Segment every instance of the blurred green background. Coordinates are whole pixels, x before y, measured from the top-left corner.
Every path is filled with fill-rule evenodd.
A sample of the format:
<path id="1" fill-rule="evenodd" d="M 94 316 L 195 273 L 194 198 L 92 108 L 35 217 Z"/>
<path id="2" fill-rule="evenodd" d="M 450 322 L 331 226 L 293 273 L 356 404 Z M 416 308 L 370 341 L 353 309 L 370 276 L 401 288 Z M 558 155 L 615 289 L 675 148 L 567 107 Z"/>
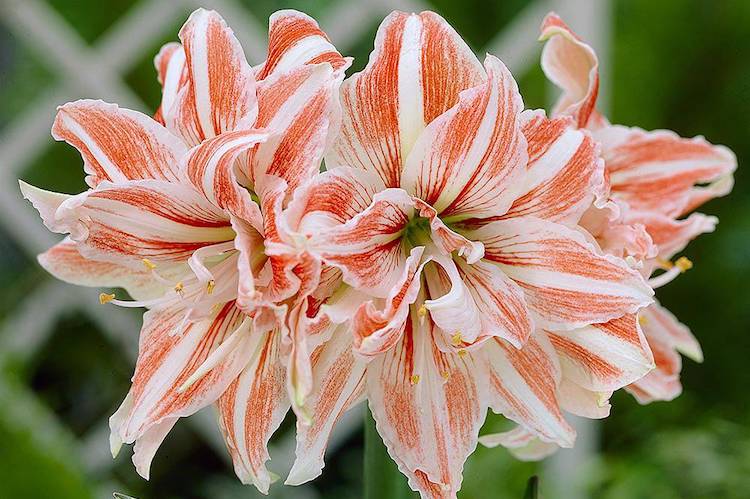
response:
<path id="1" fill-rule="evenodd" d="M 107 498 L 114 489 L 139 498 L 220 498 L 257 497 L 255 490 L 238 484 L 210 427 L 211 413 L 194 423 L 180 422 L 156 456 L 150 482 L 141 481 L 132 468 L 127 450 L 113 463 L 108 458 L 106 420 L 128 390 L 139 317 L 93 307 L 96 295 L 54 283 L 36 264 L 33 254 L 50 241 L 39 221 L 22 206 L 15 182 L 16 177 L 55 191 L 78 192 L 84 188 L 80 157 L 70 146 L 53 142 L 48 133 L 55 105 L 80 97 L 104 98 L 146 111 L 155 109 L 160 96 L 151 61 L 161 43 L 176 39 L 177 30 L 198 1 L 0 0 L 0 171 L 3 175 L 0 190 L 0 397 L 0 498 Z M 596 427 L 595 451 L 578 461 L 576 476 L 566 476 L 591 498 L 748 498 L 750 494 L 750 187 L 744 164 L 750 156 L 748 129 L 750 110 L 750 2 L 743 0 L 577 0 L 559 3 L 572 25 L 586 18 L 603 37 L 604 86 L 612 121 L 649 128 L 670 128 L 685 136 L 701 134 L 736 151 L 740 165 L 733 194 L 708 204 L 702 211 L 720 216 L 719 230 L 692 243 L 685 253 L 696 265 L 692 271 L 658 292 L 661 301 L 691 328 L 703 345 L 706 360 L 701 366 L 685 360 L 683 395 L 673 402 L 641 406 L 625 393 L 614 395 L 612 416 Z M 531 48 L 513 63 L 528 107 L 542 107 L 551 100 L 539 66 L 535 30 L 549 3 L 520 0 L 434 0 L 425 3 L 403 2 L 405 11 L 429 7 L 447 18 L 479 54 L 488 49 L 507 26 L 525 15 L 532 24 L 515 43 Z M 222 13 L 243 39 L 240 25 L 256 28 L 262 41 L 268 14 L 282 7 L 299 8 L 322 20 L 323 28 L 347 36 L 339 49 L 355 58 L 355 71 L 365 65 L 377 25 L 388 9 L 372 7 L 389 2 L 226 0 L 204 2 Z M 527 477 L 539 472 L 547 498 L 556 497 L 554 465 L 518 463 L 503 450 L 480 449 L 468 460 L 461 498 L 521 498 Z M 324 475 L 311 485 L 295 489 L 273 486 L 272 497 L 305 498 L 358 498 L 361 490 L 361 431 L 346 433 L 336 451 L 329 455 Z M 125 57 L 97 57 L 95 50 L 130 43 L 138 49 Z M 283 454 L 292 420 L 275 439 L 275 451 Z M 126 21 L 134 28 L 125 37 L 109 36 Z M 490 424 L 501 428 L 503 421 L 493 419 Z"/>

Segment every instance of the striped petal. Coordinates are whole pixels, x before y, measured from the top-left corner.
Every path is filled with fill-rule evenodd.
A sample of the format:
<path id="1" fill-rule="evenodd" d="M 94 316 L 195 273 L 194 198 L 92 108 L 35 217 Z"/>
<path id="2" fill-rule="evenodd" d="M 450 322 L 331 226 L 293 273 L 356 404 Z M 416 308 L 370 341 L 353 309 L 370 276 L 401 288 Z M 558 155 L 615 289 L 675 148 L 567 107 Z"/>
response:
<path id="1" fill-rule="evenodd" d="M 502 446 L 508 449 L 513 456 L 522 461 L 538 461 L 547 457 L 557 451 L 559 447 L 552 443 L 543 442 L 532 432 L 521 426 L 518 426 L 513 429 L 505 432 L 484 435 L 479 438 L 479 442 L 486 447 L 491 448 Z"/>
<path id="2" fill-rule="evenodd" d="M 485 259 L 497 263 L 504 272 L 524 289 L 528 305 L 534 311 L 537 326 L 552 329 L 571 329 L 594 323 L 607 321 L 635 311 L 651 302 L 653 292 L 637 271 L 632 269 L 620 258 L 603 254 L 582 232 L 551 222 L 532 217 L 521 217 L 493 222 L 479 229 L 465 233 L 468 238 L 483 242 L 485 246 Z"/>
<path id="3" fill-rule="evenodd" d="M 526 140 L 521 129 L 520 113 L 523 109 L 523 103 L 512 75 L 498 59 L 488 55 L 484 65 L 489 77 L 485 82 L 462 93 L 456 105 L 430 123 L 419 137 L 407 158 L 401 184 L 406 190 L 433 207 L 443 218 L 452 217 L 464 218 L 498 216 L 504 214 L 518 195 L 517 186 L 528 158 Z"/>
<path id="4" fill-rule="evenodd" d="M 267 134 L 255 129 L 250 129 L 224 133 L 206 140 L 192 149 L 186 159 L 185 173 L 189 181 L 214 205 L 256 226 L 260 231 L 263 227 L 262 216 L 258 206 L 251 198 L 250 192 L 239 183 L 236 161 L 240 155 L 268 138 Z"/>
<path id="5" fill-rule="evenodd" d="M 269 457 L 267 445 L 270 438 L 282 422 L 289 408 L 289 403 L 285 388 L 285 371 L 280 355 L 280 333 L 270 332 L 262 336 L 254 351 L 247 356 L 250 360 L 247 365 L 221 396 L 217 403 L 219 414 L 219 423 L 237 475 L 244 484 L 252 484 L 266 495 L 273 478 L 272 474 L 266 469 L 265 464 Z"/>
<path id="6" fill-rule="evenodd" d="M 446 354 L 437 349 L 431 331 L 431 322 L 412 317 L 400 342 L 392 349 L 372 361 L 367 367 L 366 382 L 369 404 L 379 432 L 389 452 L 402 472 L 407 475 L 411 488 L 420 492 L 423 497 L 447 498 L 454 497 L 461 484 L 461 472 L 466 458 L 475 449 L 479 430 L 486 416 L 485 396 L 481 373 L 484 368 L 470 352 L 465 355 Z"/>
<path id="7" fill-rule="evenodd" d="M 56 278 L 75 285 L 94 287 L 117 287 L 124 288 L 135 300 L 146 300 L 162 296 L 169 288 L 158 281 L 148 269 L 134 270 L 128 267 L 109 262 L 92 260 L 84 257 L 79 251 L 77 243 L 68 238 L 64 240 L 38 256 L 38 260 L 41 266 Z M 165 272 L 160 268 L 160 275 Z"/>
<path id="8" fill-rule="evenodd" d="M 618 319 L 570 331 L 547 332 L 550 341 L 558 353 L 565 377 L 584 388 L 599 392 L 614 391 L 646 375 L 654 367 L 654 358 L 634 314 L 628 314 Z"/>
<path id="9" fill-rule="evenodd" d="M 703 356 L 700 345 L 687 327 L 679 322 L 669 311 L 658 304 L 654 304 L 641 311 L 639 320 L 646 338 L 653 352 L 656 368 L 651 372 L 628 387 L 628 391 L 632 393 L 641 404 L 649 403 L 655 401 L 666 401 L 674 399 L 681 393 L 682 387 L 679 379 L 682 363 L 678 352 L 698 362 L 702 362 Z"/>
<path id="10" fill-rule="evenodd" d="M 157 78 L 162 87 L 162 100 L 157 114 L 160 118 L 160 122 L 164 125 L 164 114 L 171 115 L 174 104 L 177 100 L 179 92 L 188 80 L 188 74 L 185 68 L 186 59 L 184 50 L 181 44 L 175 42 L 171 42 L 164 45 L 154 59 L 154 63 L 157 73 Z"/>
<path id="11" fill-rule="evenodd" d="M 282 73 L 292 71 L 302 66 L 309 64 L 329 63 L 336 72 L 342 73 L 351 65 L 351 58 L 343 58 L 332 44 L 327 36 L 320 28 L 317 22 L 306 14 L 293 10 L 281 10 L 272 14 L 269 20 L 269 39 L 268 56 L 263 65 L 256 70 L 258 79 L 263 80 L 275 72 Z"/>
<path id="12" fill-rule="evenodd" d="M 395 11 L 383 21 L 376 36 L 375 46 L 365 70 L 352 76 L 342 85 L 341 98 L 343 113 L 342 129 L 326 159 L 328 168 L 345 165 L 370 171 L 379 175 L 387 187 L 399 187 L 402 167 L 411 148 L 424 127 L 455 104 L 461 91 L 479 84 L 483 78 L 483 69 L 470 49 L 455 31 L 439 15 L 429 12 L 410 14 Z"/>
<path id="13" fill-rule="evenodd" d="M 694 213 L 684 219 L 678 220 L 653 212 L 639 212 L 627 218 L 630 223 L 642 224 L 654 243 L 657 247 L 659 259 L 668 260 L 685 248 L 689 242 L 701 234 L 713 232 L 718 222 L 716 217 L 704 215 L 700 213 Z"/>
<path id="14" fill-rule="evenodd" d="M 412 198 L 402 189 L 387 189 L 375 195 L 371 204 L 367 209 L 344 224 L 316 235 L 308 243 L 326 263 L 341 269 L 345 283 L 379 297 L 385 297 L 394 286 L 402 272 L 407 257 L 402 235 L 407 224 L 412 217 L 414 212 Z"/>
<path id="15" fill-rule="evenodd" d="M 422 271 L 428 260 L 422 260 L 424 248 L 418 247 L 411 250 L 410 256 L 406 260 L 403 273 L 386 298 L 384 308 L 380 311 L 372 300 L 364 303 L 357 310 L 352 322 L 352 330 L 355 352 L 368 357 L 380 354 L 390 349 L 400 340 L 408 319 L 411 305 L 416 301 L 420 288 Z"/>
<path id="16" fill-rule="evenodd" d="M 736 156 L 725 147 L 712 145 L 701 137 L 689 139 L 682 138 L 670 131 L 660 130 L 648 132 L 641 129 L 621 126 L 610 126 L 596 133 L 594 137 L 602 143 L 602 152 L 610 179 L 613 197 L 625 200 L 635 210 L 655 212 L 674 217 L 680 217 L 708 198 L 727 194 L 732 186 L 731 176 L 736 167 Z"/>
<path id="17" fill-rule="evenodd" d="M 77 148 L 83 157 L 87 184 L 93 188 L 103 181 L 122 182 L 129 180 L 150 179 L 177 181 L 180 158 L 187 151 L 179 138 L 151 118 L 138 112 L 120 108 L 116 105 L 94 100 L 80 100 L 60 106 L 52 130 L 52 135 L 57 140 L 66 142 Z"/>
<path id="18" fill-rule="evenodd" d="M 593 49 L 585 43 L 555 14 L 551 12 L 542 23 L 540 40 L 546 41 L 542 54 L 541 65 L 546 77 L 562 90 L 562 94 L 554 108 L 554 115 L 564 114 L 573 117 L 577 126 L 582 129 L 597 119 L 595 108 L 599 87 L 598 59 Z"/>
<path id="19" fill-rule="evenodd" d="M 604 180 L 604 163 L 599 157 L 599 147 L 587 132 L 573 129 L 571 118 L 559 118 L 547 119 L 542 112 L 525 112 L 523 131 L 527 141 L 529 159 L 523 184 L 523 191 L 504 217 L 508 218 L 529 215 L 569 225 L 576 224 L 591 204 L 596 193 L 602 191 Z"/>
<path id="20" fill-rule="evenodd" d="M 170 426 L 180 417 L 185 417 L 214 402 L 236 377 L 245 365 L 253 347 L 252 337 L 249 331 L 249 323 L 232 302 L 226 304 L 208 320 L 193 323 L 184 321 L 185 309 L 152 310 L 146 313 L 140 340 L 139 355 L 131 389 L 122 407 L 110 420 L 113 442 L 133 443 L 142 437 L 153 438 L 153 432 L 157 432 L 162 440 L 166 433 L 163 423 L 171 422 Z M 223 343 L 231 341 L 232 352 L 227 352 L 208 372 L 198 379 L 194 379 L 195 372 Z M 147 477 L 149 462 L 141 462 L 139 472 Z M 152 457 L 159 440 L 146 455 Z"/>
<path id="21" fill-rule="evenodd" d="M 154 261 L 185 262 L 198 248 L 234 239 L 234 234 L 225 216 L 193 190 L 181 185 L 152 180 L 145 180 L 116 185 L 103 185 L 92 191 L 85 192 L 66 201 L 55 213 L 58 221 L 78 244 L 79 251 L 88 258 L 118 262 L 138 268 L 143 268 L 142 258 L 147 258 Z"/>
<path id="22" fill-rule="evenodd" d="M 575 437 L 575 431 L 565 420 L 561 412 L 557 391 L 562 376 L 555 351 L 544 334 L 536 334 L 530 337 L 522 349 L 516 349 L 502 340 L 494 338 L 484 343 L 481 350 L 484 356 L 489 376 L 490 407 L 496 412 L 501 414 L 529 430 L 546 442 L 554 443 L 562 447 L 572 447 Z"/>
<path id="23" fill-rule="evenodd" d="M 284 214 L 288 225 L 308 239 L 319 231 L 328 229 L 347 222 L 369 207 L 376 193 L 385 189 L 379 177 L 369 172 L 347 167 L 341 167 L 318 174 L 302 187 L 296 190 L 293 198 Z"/>
<path id="24" fill-rule="evenodd" d="M 343 74 L 335 74 L 330 64 L 305 65 L 293 71 L 274 74 L 257 85 L 259 108 L 255 126 L 267 130 L 270 138 L 251 152 L 247 173 L 251 180 L 257 183 L 257 178 L 265 174 L 279 177 L 285 180 L 292 191 L 319 171 L 324 149 L 330 140 L 329 133 L 337 126 L 339 112 L 337 95 Z"/>
<path id="25" fill-rule="evenodd" d="M 252 123 L 257 115 L 256 85 L 253 71 L 246 61 L 242 48 L 229 27 L 216 12 L 199 9 L 194 11 L 180 31 L 179 36 L 184 49 L 187 80 L 180 89 L 174 103 L 170 109 L 163 108 L 164 116 L 168 128 L 178 134 L 190 145 L 196 145 L 204 140 L 237 128 L 240 123 Z"/>
<path id="26" fill-rule="evenodd" d="M 355 357 L 352 351 L 352 339 L 344 325 L 334 333 L 331 339 L 316 350 L 312 357 L 313 390 L 307 398 L 306 405 L 311 417 L 311 424 L 305 424 L 301 419 L 297 419 L 297 430 L 296 459 L 285 483 L 289 485 L 299 485 L 315 478 L 321 474 L 324 464 L 324 453 L 333 428 L 342 415 L 361 400 L 364 393 L 365 362 Z"/>
<path id="27" fill-rule="evenodd" d="M 460 259 L 450 259 L 436 255 L 433 260 L 440 265 L 428 266 L 425 272 L 431 298 L 425 302 L 425 307 L 429 312 L 431 318 L 447 337 L 447 341 L 457 348 L 462 348 L 468 344 L 474 343 L 477 339 L 495 336 L 506 339 L 519 348 L 523 345 L 531 333 L 533 326 L 522 289 L 510 279 L 494 264 L 484 261 L 470 265 Z"/>

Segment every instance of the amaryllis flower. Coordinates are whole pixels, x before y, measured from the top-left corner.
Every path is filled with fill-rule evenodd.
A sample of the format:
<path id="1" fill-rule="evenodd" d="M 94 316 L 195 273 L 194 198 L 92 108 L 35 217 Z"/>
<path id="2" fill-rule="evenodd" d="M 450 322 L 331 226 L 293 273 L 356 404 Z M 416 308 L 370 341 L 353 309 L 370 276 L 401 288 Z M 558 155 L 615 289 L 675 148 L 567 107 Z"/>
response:
<path id="1" fill-rule="evenodd" d="M 343 126 L 326 158 L 327 170 L 297 192 L 284 217 L 306 251 L 319 257 L 331 270 L 321 308 L 333 323 L 344 321 L 340 311 L 351 310 L 366 296 L 347 325 L 325 332 L 329 337 L 312 354 L 313 389 L 306 404 L 312 424 L 298 426 L 297 462 L 287 483 L 301 483 L 320 474 L 325 443 L 338 416 L 355 402 L 365 396 L 387 448 L 412 487 L 426 497 L 454 497 L 461 484 L 461 472 L 465 459 L 473 450 L 488 407 L 507 416 L 544 441 L 570 447 L 575 432 L 564 420 L 562 409 L 585 414 L 603 398 L 598 392 L 612 391 L 640 378 L 654 365 L 634 314 L 651 301 L 652 291 L 639 273 L 615 256 L 605 255 L 577 223 L 604 181 L 598 148 L 588 132 L 575 129 L 572 118 L 547 119 L 542 111 L 525 111 L 513 77 L 500 60 L 488 54 L 483 66 L 453 29 L 435 13 L 408 14 L 395 12 L 381 24 L 367 68 L 342 83 Z M 574 381 L 563 391 L 563 372 Z"/>
<path id="2" fill-rule="evenodd" d="M 736 157 L 725 147 L 711 144 L 701 137 L 685 139 L 668 130 L 646 131 L 639 128 L 611 124 L 595 110 L 599 79 L 597 57 L 593 49 L 585 43 L 555 14 L 549 14 L 542 24 L 542 39 L 547 40 L 542 57 L 542 67 L 550 80 L 563 90 L 555 109 L 555 115 L 572 117 L 580 128 L 588 128 L 601 146 L 609 188 L 605 203 L 587 212 L 583 223 L 596 237 L 606 251 L 621 256 L 631 256 L 642 261 L 643 274 L 647 277 L 660 270 L 665 271 L 650 280 L 651 287 L 660 287 L 692 266 L 684 256 L 672 264 L 671 259 L 685 248 L 688 242 L 700 234 L 713 231 L 718 220 L 714 217 L 691 212 L 706 201 L 729 193 L 733 184 L 732 174 L 736 167 Z M 670 400 L 680 394 L 679 374 L 681 366 L 679 352 L 697 361 L 703 360 L 700 346 L 685 325 L 679 323 L 671 313 L 656 303 L 640 314 L 640 321 L 656 360 L 656 369 L 629 388 L 639 401 Z"/>
<path id="3" fill-rule="evenodd" d="M 101 301 L 128 307 L 147 307 L 131 391 L 110 421 L 114 454 L 122 443 L 136 443 L 133 460 L 139 473 L 147 478 L 154 453 L 177 420 L 217 401 L 220 424 L 239 478 L 267 492 L 272 477 L 265 467 L 267 442 L 289 408 L 286 386 L 286 312 L 310 271 L 305 263 L 275 252 L 276 217 L 294 188 L 318 172 L 325 144 L 338 119 L 337 92 L 349 61 L 341 57 L 312 18 L 293 11 L 281 11 L 270 17 L 269 58 L 255 69 L 248 64 L 238 41 L 218 14 L 198 9 L 180 31 L 181 44 L 167 44 L 155 60 L 164 95 L 156 119 L 98 101 L 77 101 L 60 107 L 52 135 L 75 146 L 83 156 L 89 191 L 73 196 L 48 192 L 22 184 L 23 193 L 37 207 L 49 229 L 70 236 L 39 257 L 41 264 L 55 276 L 79 285 L 124 287 L 136 301 L 119 300 L 112 294 L 101 294 Z"/>

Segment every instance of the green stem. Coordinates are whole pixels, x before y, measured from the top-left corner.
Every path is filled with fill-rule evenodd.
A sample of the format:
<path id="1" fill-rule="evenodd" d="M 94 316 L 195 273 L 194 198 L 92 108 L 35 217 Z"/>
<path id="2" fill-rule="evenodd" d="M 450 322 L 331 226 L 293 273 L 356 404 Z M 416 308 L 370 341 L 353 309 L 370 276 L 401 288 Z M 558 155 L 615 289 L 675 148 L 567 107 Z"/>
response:
<path id="1" fill-rule="evenodd" d="M 364 499 L 409 499 L 418 497 L 409 487 L 405 476 L 400 473 L 396 465 L 390 457 L 382 440 L 376 429 L 374 420 L 368 408 L 365 412 L 364 431 Z"/>

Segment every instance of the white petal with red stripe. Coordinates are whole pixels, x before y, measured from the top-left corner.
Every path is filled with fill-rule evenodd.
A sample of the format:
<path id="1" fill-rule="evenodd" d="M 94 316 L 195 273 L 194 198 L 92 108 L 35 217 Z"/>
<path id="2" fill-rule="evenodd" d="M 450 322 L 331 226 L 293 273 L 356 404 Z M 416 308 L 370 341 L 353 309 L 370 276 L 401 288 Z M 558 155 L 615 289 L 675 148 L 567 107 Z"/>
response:
<path id="1" fill-rule="evenodd" d="M 556 353 L 544 334 L 535 334 L 530 337 L 522 349 L 516 349 L 497 337 L 483 343 L 480 353 L 484 356 L 489 379 L 490 408 L 532 431 L 544 441 L 556 444 L 563 447 L 572 447 L 575 437 L 575 431 L 565 420 L 560 409 L 560 404 L 557 393 L 561 375 Z"/>
<path id="2" fill-rule="evenodd" d="M 483 79 L 483 69 L 470 49 L 455 31 L 439 16 L 431 12 L 410 15 L 402 12 L 393 12 L 383 21 L 376 36 L 375 46 L 366 69 L 350 78 L 342 85 L 341 99 L 343 110 L 342 129 L 326 162 L 329 167 L 345 165 L 378 173 L 387 187 L 398 187 L 404 161 L 417 138 L 426 125 L 455 104 L 461 91 L 476 85 Z"/>
<path id="3" fill-rule="evenodd" d="M 234 129 L 242 123 L 252 123 L 257 113 L 256 86 L 254 72 L 247 62 L 241 46 L 232 31 L 216 12 L 197 9 L 190 17 L 180 31 L 179 36 L 184 48 L 187 80 L 180 89 L 175 102 L 170 109 L 163 109 L 165 121 L 168 127 L 183 138 L 190 145 L 196 145 L 204 140 Z"/>
<path id="4" fill-rule="evenodd" d="M 484 366 L 470 353 L 465 355 L 445 354 L 437 349 L 431 330 L 431 321 L 420 321 L 413 316 L 400 342 L 392 349 L 372 361 L 367 367 L 366 384 L 369 403 L 377 428 L 389 452 L 402 472 L 407 475 L 411 488 L 419 491 L 425 497 L 454 497 L 461 484 L 461 472 L 466 458 L 475 449 L 479 430 L 486 416 Z"/>
<path id="5" fill-rule="evenodd" d="M 467 237 L 485 244 L 485 259 L 499 264 L 504 273 L 515 281 L 524 289 L 529 307 L 535 311 L 535 320 L 538 326 L 553 329 L 570 329 L 597 322 L 603 322 L 633 312 L 652 302 L 653 292 L 637 271 L 632 269 L 620 258 L 603 254 L 584 233 L 556 223 L 532 217 L 520 217 L 491 223 L 476 230 L 466 232 Z"/>
<path id="6" fill-rule="evenodd" d="M 84 160 L 84 169 L 87 175 L 86 181 L 92 188 L 103 181 L 122 182 L 128 180 L 153 179 L 177 181 L 180 161 L 186 149 L 180 139 L 151 118 L 138 112 L 120 108 L 116 105 L 94 100 L 80 100 L 60 106 L 52 130 L 52 135 L 57 140 L 64 140 L 78 149 Z"/>
<path id="7" fill-rule="evenodd" d="M 565 377 L 586 389 L 599 392 L 614 391 L 642 377 L 654 367 L 654 357 L 639 325 L 635 314 L 629 314 L 620 318 L 604 323 L 597 324 L 570 331 L 547 332 L 550 341 L 558 353 Z"/>
<path id="8" fill-rule="evenodd" d="M 419 137 L 407 159 L 401 185 L 408 191 L 432 206 L 443 217 L 458 217 L 462 218 L 498 216 L 504 214 L 518 195 L 518 185 L 528 158 L 526 139 L 521 130 L 520 114 L 523 109 L 523 103 L 514 79 L 503 63 L 488 54 L 485 64 L 488 80 L 462 93 L 457 104 L 432 122 Z"/>

